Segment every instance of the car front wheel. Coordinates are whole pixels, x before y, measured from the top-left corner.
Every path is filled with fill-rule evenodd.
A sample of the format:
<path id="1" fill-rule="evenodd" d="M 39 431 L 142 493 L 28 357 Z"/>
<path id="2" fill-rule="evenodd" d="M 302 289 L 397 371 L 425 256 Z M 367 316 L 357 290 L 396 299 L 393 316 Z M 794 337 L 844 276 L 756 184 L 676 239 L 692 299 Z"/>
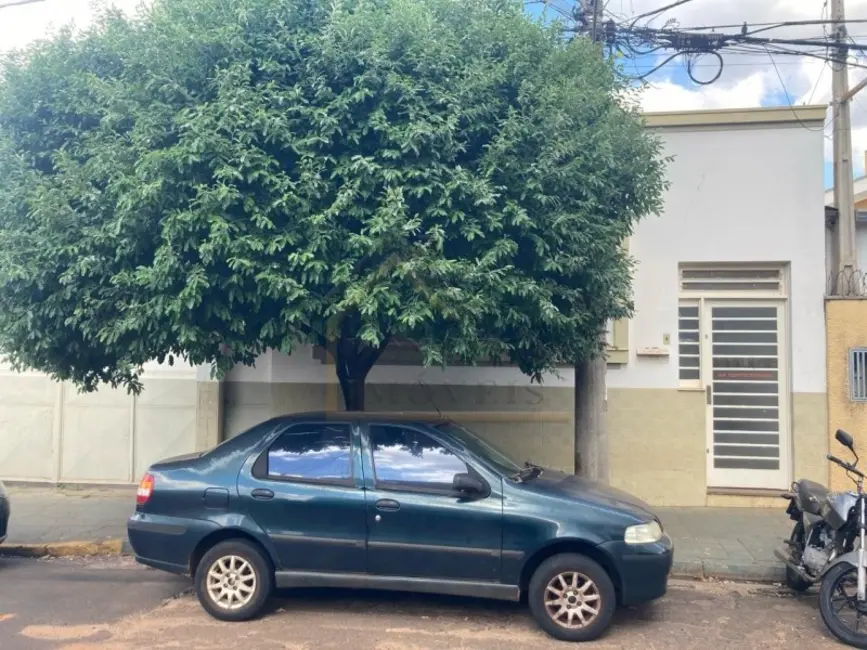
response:
<path id="1" fill-rule="evenodd" d="M 272 592 L 274 579 L 270 564 L 256 546 L 244 540 L 229 540 L 216 545 L 204 555 L 196 570 L 195 585 L 197 596 L 204 609 L 214 618 L 225 621 L 243 621 L 252 619 L 261 614 Z"/>
<path id="2" fill-rule="evenodd" d="M 538 625 L 550 635 L 560 640 L 577 642 L 594 640 L 603 634 L 608 627 L 616 608 L 616 595 L 613 583 L 605 570 L 597 563 L 585 556 L 577 554 L 560 554 L 547 559 L 536 569 L 529 583 L 528 601 L 532 614 Z"/>

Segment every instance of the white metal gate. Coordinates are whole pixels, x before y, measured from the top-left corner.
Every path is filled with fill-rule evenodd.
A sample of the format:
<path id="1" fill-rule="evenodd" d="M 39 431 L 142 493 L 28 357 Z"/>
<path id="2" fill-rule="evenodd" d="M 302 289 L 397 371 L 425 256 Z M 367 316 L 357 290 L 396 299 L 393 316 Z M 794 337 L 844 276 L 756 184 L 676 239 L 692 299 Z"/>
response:
<path id="1" fill-rule="evenodd" d="M 145 379 L 143 393 L 136 397 L 107 386 L 92 394 L 81 395 L 73 386 L 56 382 L 39 373 L 16 373 L 0 367 L 0 479 L 45 482 L 114 483 L 136 483 L 149 464 L 161 458 L 196 451 L 196 376 L 174 376 L 166 373 Z"/>
<path id="2" fill-rule="evenodd" d="M 765 488 L 785 488 L 789 480 L 790 433 L 785 333 L 786 335 L 784 302 L 707 300 L 703 304 L 703 321 L 706 327 L 702 342 L 702 364 L 709 375 L 706 385 L 708 408 L 708 484 L 718 487 Z"/>

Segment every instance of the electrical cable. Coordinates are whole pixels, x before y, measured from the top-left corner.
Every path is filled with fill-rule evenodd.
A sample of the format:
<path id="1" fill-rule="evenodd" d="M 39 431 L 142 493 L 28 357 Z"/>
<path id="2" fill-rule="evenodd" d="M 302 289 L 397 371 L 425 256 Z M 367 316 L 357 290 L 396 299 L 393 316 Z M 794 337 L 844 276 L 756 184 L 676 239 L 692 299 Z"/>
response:
<path id="1" fill-rule="evenodd" d="M 818 25 L 825 26 L 836 23 L 834 21 L 825 19 L 821 20 L 788 21 L 770 22 L 748 23 L 748 27 L 767 27 L 772 26 L 776 28 L 792 27 L 810 25 Z M 684 31 L 704 31 L 720 29 L 739 29 L 743 27 L 744 23 L 732 24 L 709 25 L 684 27 L 678 28 Z M 850 24 L 860 24 L 867 23 L 867 19 L 852 19 L 841 21 L 843 25 Z"/>
<path id="2" fill-rule="evenodd" d="M 726 61 L 726 67 L 751 67 L 756 68 L 761 67 L 765 64 L 758 62 L 734 62 Z M 693 64 L 693 68 L 718 68 L 718 63 L 699 63 L 697 64 Z M 794 66 L 801 65 L 801 63 L 796 61 L 782 61 L 777 63 L 778 66 Z M 655 66 L 649 65 L 633 65 L 632 67 L 638 71 L 650 70 Z"/>
<path id="3" fill-rule="evenodd" d="M 659 8 L 639 15 L 632 19 L 632 25 L 634 26 L 640 19 L 652 16 L 656 16 L 667 11 L 692 1 L 693 0 L 676 0 L 676 1 Z"/>
<path id="4" fill-rule="evenodd" d="M 686 53 L 678 51 L 671 55 L 661 63 L 648 72 L 637 77 L 634 78 L 639 81 L 642 81 L 666 65 L 671 61 L 680 56 L 684 55 Z"/>
<path id="5" fill-rule="evenodd" d="M 828 63 L 832 63 L 835 61 L 829 56 L 821 56 L 803 51 L 780 49 L 775 49 L 772 53 L 781 55 L 804 56 L 817 59 Z M 855 62 L 849 61 L 845 64 L 851 68 L 867 69 L 867 65 L 862 64 Z"/>
<path id="6" fill-rule="evenodd" d="M 697 55 L 693 55 L 687 56 L 687 73 L 690 79 L 695 83 L 699 85 L 708 85 L 712 84 L 719 79 L 722 74 L 725 64 L 722 56 L 716 51 L 711 51 L 707 52 L 701 52 Z M 694 56 L 699 56 L 704 54 L 715 56 L 718 61 L 719 67 L 715 75 L 710 80 L 702 81 L 696 78 L 693 73 L 693 66 Z"/>
<path id="7" fill-rule="evenodd" d="M 826 68 L 834 59 L 829 48 L 833 45 L 827 38 L 827 26 L 834 21 L 826 20 L 828 1 L 824 0 L 819 20 L 785 21 L 753 24 L 750 32 L 746 23 L 729 27 L 742 27 L 741 32 L 736 34 L 694 33 L 677 27 L 671 28 L 669 22 L 661 29 L 651 27 L 647 24 L 641 28 L 636 26 L 641 19 L 658 16 L 664 12 L 687 3 L 692 0 L 678 0 L 630 19 L 609 34 L 609 45 L 612 51 L 633 59 L 632 66 L 637 75 L 628 78 L 643 82 L 680 56 L 684 57 L 686 72 L 692 82 L 704 86 L 712 84 L 722 76 L 728 57 L 766 57 L 770 59 L 790 107 L 794 111 L 793 101 L 777 63 L 775 56 L 793 56 L 820 59 L 824 64 L 811 90 L 810 103 L 816 94 Z M 822 25 L 824 35 L 811 38 L 755 38 L 753 34 L 775 29 L 806 25 Z M 645 67 L 636 65 L 636 58 L 653 54 L 667 49 L 671 54 Z M 703 80 L 697 77 L 697 69 L 716 67 L 713 77 Z M 867 52 L 867 44 L 861 44 L 849 39 L 858 48 L 849 46 L 849 53 Z M 851 56 L 846 64 L 853 69 L 867 68 Z M 867 23 L 867 19 L 853 19 L 844 22 L 848 24 Z M 802 127 L 816 131 L 803 123 L 798 114 L 794 113 Z M 693 27 L 692 30 L 711 29 L 724 26 Z M 737 62 L 730 65 L 760 65 L 752 62 Z M 715 61 L 711 63 L 704 62 L 704 56 L 711 56 Z M 779 65 L 794 65 L 794 62 Z"/>
<path id="8" fill-rule="evenodd" d="M 820 72 L 814 85 L 809 98 L 806 104 L 811 104 L 816 91 L 820 83 L 825 70 L 829 67 L 829 63 L 825 62 Z"/>
<path id="9" fill-rule="evenodd" d="M 768 55 L 771 61 L 784 93 L 789 107 L 793 115 L 801 126 L 803 128 L 809 131 L 816 132 L 822 132 L 825 138 L 830 138 L 823 133 L 825 128 L 824 126 L 820 129 L 811 128 L 802 121 L 795 108 L 791 97 L 780 72 L 777 67 L 776 62 L 771 52 L 769 50 Z"/>

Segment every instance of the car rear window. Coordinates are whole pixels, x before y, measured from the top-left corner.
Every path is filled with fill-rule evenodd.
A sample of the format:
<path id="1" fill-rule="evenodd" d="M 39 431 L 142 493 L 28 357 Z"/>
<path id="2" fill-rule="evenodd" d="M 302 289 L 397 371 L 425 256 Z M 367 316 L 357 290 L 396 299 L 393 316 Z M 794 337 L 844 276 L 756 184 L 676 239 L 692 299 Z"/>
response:
<path id="1" fill-rule="evenodd" d="M 348 424 L 338 423 L 325 423 L 299 426 L 281 434 L 268 450 L 268 477 L 278 479 L 300 479 L 324 481 L 350 480 L 352 476 L 350 429 Z"/>

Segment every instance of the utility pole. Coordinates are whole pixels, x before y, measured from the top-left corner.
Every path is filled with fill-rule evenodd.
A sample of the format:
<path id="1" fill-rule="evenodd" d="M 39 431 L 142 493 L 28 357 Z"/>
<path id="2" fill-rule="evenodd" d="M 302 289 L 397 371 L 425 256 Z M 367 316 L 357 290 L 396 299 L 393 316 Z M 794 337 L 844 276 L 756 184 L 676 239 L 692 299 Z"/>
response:
<path id="1" fill-rule="evenodd" d="M 609 448 L 605 425 L 605 415 L 607 398 L 606 381 L 607 363 L 605 357 L 600 355 L 593 358 L 576 363 L 574 370 L 574 473 L 590 479 L 607 482 L 609 478 Z M 600 42 L 603 38 L 602 14 L 604 7 L 604 0 L 580 0 L 581 21 L 591 37 L 600 47 L 600 57 L 605 55 Z"/>
<path id="2" fill-rule="evenodd" d="M 831 0 L 831 18 L 833 22 L 835 46 L 832 67 L 833 73 L 832 98 L 833 114 L 834 190 L 835 204 L 838 210 L 837 229 L 837 249 L 838 253 L 837 266 L 837 293 L 847 292 L 850 284 L 847 280 L 856 268 L 855 249 L 855 221 L 850 102 L 855 93 L 849 91 L 848 74 L 848 48 L 846 43 L 847 33 L 845 18 L 844 0 Z M 860 85 L 852 90 L 856 92 L 865 86 Z"/>

